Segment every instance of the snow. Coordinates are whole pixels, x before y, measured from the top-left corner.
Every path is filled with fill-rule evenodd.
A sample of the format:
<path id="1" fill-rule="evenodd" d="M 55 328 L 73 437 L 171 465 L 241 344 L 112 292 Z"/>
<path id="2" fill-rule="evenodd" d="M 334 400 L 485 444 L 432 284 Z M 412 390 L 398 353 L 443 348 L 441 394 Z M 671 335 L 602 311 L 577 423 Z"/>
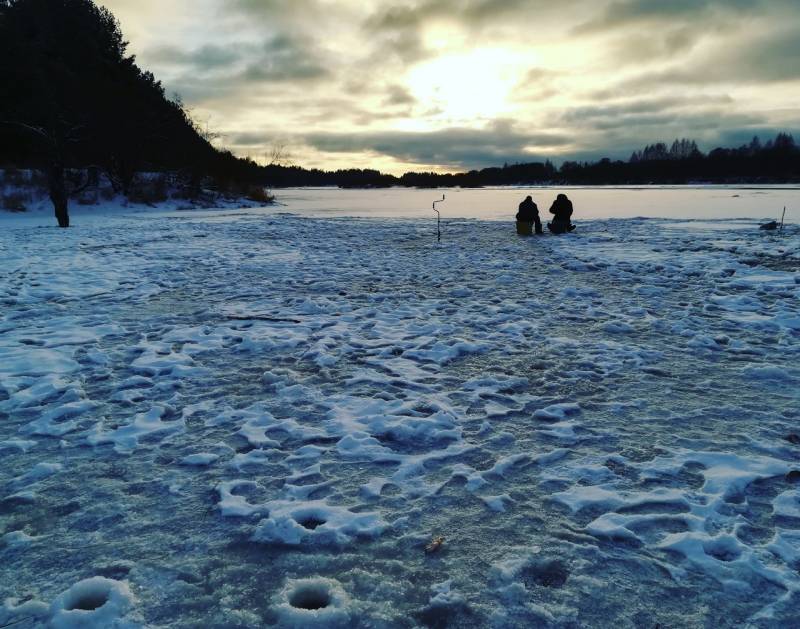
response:
<path id="1" fill-rule="evenodd" d="M 368 203 L 411 206 L 428 192 L 286 191 L 282 208 L 206 212 L 78 210 L 71 230 L 52 229 L 47 215 L 0 216 L 0 569 L 0 622 L 31 626 L 350 626 L 791 626 L 800 610 L 800 450 L 796 436 L 800 414 L 800 230 L 791 223 L 782 235 L 757 230 L 758 209 L 715 188 L 717 208 L 728 203 L 739 219 L 581 218 L 575 235 L 519 239 L 508 221 L 448 218 L 440 245 L 431 218 L 321 217 L 325 197 L 335 217 L 351 202 L 357 215 Z M 598 191 L 599 206 L 628 195 L 657 208 L 689 191 Z M 467 199 L 467 215 L 488 198 L 511 207 L 520 190 L 455 192 L 447 203 Z M 435 554 L 423 550 L 438 535 L 446 540 Z M 780 190 L 754 197 L 760 201 L 795 192 Z"/>
<path id="2" fill-rule="evenodd" d="M 343 508 L 329 505 L 324 501 L 311 501 L 306 498 L 307 492 L 302 492 L 298 499 L 287 501 L 275 501 L 264 504 L 264 512 L 270 514 L 269 518 L 262 520 L 254 531 L 253 540 L 269 544 L 299 545 L 305 543 L 326 545 L 330 544 L 343 545 L 350 543 L 356 537 L 376 537 L 386 528 L 386 524 L 381 520 L 378 514 L 365 512 L 355 513 Z M 315 485 L 314 490 L 320 487 Z"/>
<path id="3" fill-rule="evenodd" d="M 213 453 L 197 453 L 184 457 L 181 461 L 182 464 L 192 466 L 197 466 L 201 467 L 210 465 L 217 461 L 220 457 L 220 455 Z"/>

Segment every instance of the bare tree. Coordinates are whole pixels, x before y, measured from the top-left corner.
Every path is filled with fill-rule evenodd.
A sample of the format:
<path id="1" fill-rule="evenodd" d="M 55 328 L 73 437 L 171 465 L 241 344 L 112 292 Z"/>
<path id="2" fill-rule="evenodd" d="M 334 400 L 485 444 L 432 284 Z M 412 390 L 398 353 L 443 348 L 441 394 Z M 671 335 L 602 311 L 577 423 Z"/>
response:
<path id="1" fill-rule="evenodd" d="M 292 162 L 292 157 L 288 149 L 288 143 L 285 141 L 276 141 L 271 146 L 268 152 L 264 156 L 266 165 L 271 166 L 290 166 Z"/>
<path id="2" fill-rule="evenodd" d="M 65 228 L 69 227 L 69 219 L 68 204 L 70 194 L 80 190 L 68 190 L 65 162 L 66 148 L 68 144 L 75 141 L 80 128 L 79 126 L 65 126 L 50 128 L 39 127 L 16 121 L 0 121 L 3 126 L 11 127 L 25 136 L 37 147 L 38 151 L 44 158 L 44 170 L 47 178 L 49 195 L 59 227 Z"/>

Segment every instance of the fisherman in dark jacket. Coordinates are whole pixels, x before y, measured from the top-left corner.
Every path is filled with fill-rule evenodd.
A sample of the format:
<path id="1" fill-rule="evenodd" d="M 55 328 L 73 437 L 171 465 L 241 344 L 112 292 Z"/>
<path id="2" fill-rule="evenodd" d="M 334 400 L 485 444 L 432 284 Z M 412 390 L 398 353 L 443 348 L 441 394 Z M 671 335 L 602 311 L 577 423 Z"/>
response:
<path id="1" fill-rule="evenodd" d="M 542 225 L 540 219 L 538 208 L 531 196 L 527 196 L 523 202 L 519 206 L 519 210 L 516 219 L 519 223 L 527 223 L 527 233 L 530 234 L 530 223 L 534 224 L 536 234 L 542 234 L 543 232 Z"/>
<path id="2" fill-rule="evenodd" d="M 548 229 L 555 234 L 561 234 L 573 231 L 576 227 L 571 224 L 571 217 L 573 213 L 573 208 L 572 203 L 565 194 L 559 194 L 549 210 L 550 213 L 554 215 L 552 222 L 548 223 Z"/>

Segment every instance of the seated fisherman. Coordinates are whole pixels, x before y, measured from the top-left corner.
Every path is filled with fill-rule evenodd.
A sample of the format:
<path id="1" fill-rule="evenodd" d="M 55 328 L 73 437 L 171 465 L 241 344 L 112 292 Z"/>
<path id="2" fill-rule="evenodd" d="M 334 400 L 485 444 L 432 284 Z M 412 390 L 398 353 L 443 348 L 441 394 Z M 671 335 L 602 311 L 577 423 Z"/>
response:
<path id="1" fill-rule="evenodd" d="M 518 233 L 531 234 L 530 224 L 533 223 L 535 227 L 535 234 L 543 234 L 542 226 L 539 215 L 538 208 L 531 196 L 527 196 L 523 202 L 519 206 L 519 210 L 516 216 L 518 223 Z M 521 231 L 519 223 L 526 224 Z"/>
<path id="2" fill-rule="evenodd" d="M 555 234 L 561 234 L 573 231 L 576 227 L 571 224 L 571 217 L 573 213 L 573 208 L 572 203 L 565 194 L 559 194 L 549 210 L 550 213 L 554 215 L 554 219 L 548 225 L 548 229 Z"/>

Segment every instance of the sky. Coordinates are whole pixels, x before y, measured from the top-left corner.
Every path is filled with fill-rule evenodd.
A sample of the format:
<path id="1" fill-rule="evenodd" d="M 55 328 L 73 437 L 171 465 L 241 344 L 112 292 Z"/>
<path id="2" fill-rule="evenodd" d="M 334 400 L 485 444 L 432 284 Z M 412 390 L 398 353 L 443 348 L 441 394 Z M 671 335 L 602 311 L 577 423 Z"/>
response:
<path id="1" fill-rule="evenodd" d="M 743 144 L 753 137 L 800 129 L 800 1 L 788 0 L 378 0 L 372 2 L 343 0 L 100 0 L 115 14 L 140 66 L 155 73 L 170 94 L 179 94 L 200 125 L 219 135 L 216 144 L 265 164 L 274 161 L 327 169 L 358 167 L 399 174 L 410 170 L 450 172 L 509 163 L 568 159 L 627 158 L 632 150 L 653 142 L 685 137 L 697 140 L 701 148 Z"/>

